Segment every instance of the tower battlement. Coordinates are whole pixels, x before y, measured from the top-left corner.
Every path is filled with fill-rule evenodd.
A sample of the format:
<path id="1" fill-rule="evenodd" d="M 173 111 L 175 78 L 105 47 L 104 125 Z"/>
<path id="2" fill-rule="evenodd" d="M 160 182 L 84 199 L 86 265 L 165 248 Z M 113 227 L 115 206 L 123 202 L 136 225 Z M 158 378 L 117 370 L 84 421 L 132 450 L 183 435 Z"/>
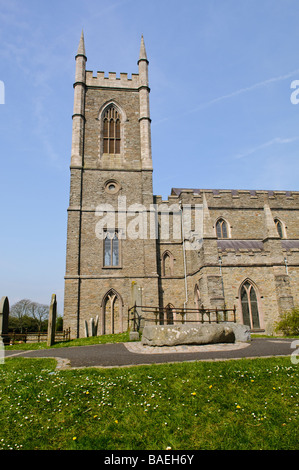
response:
<path id="1" fill-rule="evenodd" d="M 231 190 L 223 189 L 198 189 L 176 188 L 172 188 L 171 194 L 176 195 L 181 198 L 189 195 L 200 197 L 204 194 L 210 201 L 214 200 L 214 205 L 218 200 L 220 204 L 227 203 L 234 205 L 238 203 L 238 201 L 244 204 L 255 205 L 259 203 L 263 205 L 265 201 L 269 201 L 269 203 L 283 205 L 286 209 L 288 206 L 299 205 L 299 191 L 267 190 L 241 190 L 235 189 Z"/>
<path id="2" fill-rule="evenodd" d="M 138 73 L 131 73 L 131 79 L 127 73 L 120 73 L 118 77 L 116 72 L 108 72 L 108 76 L 105 76 L 105 72 L 101 71 L 97 71 L 96 76 L 94 76 L 94 71 L 86 71 L 86 85 L 90 87 L 119 88 L 125 88 L 134 89 L 138 90 L 141 85 L 139 75 Z"/>

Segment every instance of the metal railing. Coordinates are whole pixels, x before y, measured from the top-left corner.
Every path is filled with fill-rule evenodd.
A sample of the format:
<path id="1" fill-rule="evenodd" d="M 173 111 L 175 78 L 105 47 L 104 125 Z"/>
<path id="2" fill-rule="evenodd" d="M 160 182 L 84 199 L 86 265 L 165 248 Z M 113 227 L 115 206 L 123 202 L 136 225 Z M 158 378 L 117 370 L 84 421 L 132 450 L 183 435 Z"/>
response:
<path id="1" fill-rule="evenodd" d="M 14 331 L 1 335 L 3 340 L 4 344 L 8 345 L 12 345 L 19 342 L 22 343 L 45 342 L 47 341 L 47 332 L 29 332 L 28 333 L 26 329 L 24 333 L 17 333 Z M 55 332 L 55 341 L 57 342 L 70 341 L 70 328 L 66 329 L 61 332 Z"/>
<path id="2" fill-rule="evenodd" d="M 207 309 L 203 307 L 194 309 L 188 308 L 160 307 L 143 306 L 138 306 L 136 304 L 128 309 L 128 328 L 138 332 L 147 323 L 152 323 L 156 325 L 170 325 L 178 323 L 182 324 L 189 323 L 211 323 L 232 322 L 236 323 L 236 309 L 235 305 L 232 309 L 224 308 Z"/>

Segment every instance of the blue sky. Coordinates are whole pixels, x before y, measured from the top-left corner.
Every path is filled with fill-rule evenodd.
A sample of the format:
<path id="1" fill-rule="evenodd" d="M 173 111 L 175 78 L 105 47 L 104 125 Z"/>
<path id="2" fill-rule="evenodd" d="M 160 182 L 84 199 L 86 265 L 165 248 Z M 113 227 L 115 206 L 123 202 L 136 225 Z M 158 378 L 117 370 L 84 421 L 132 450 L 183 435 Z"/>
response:
<path id="1" fill-rule="evenodd" d="M 84 29 L 88 70 L 136 73 L 141 34 L 144 35 L 148 55 L 151 93 L 152 143 L 154 171 L 154 193 L 167 197 L 173 187 L 240 189 L 298 190 L 299 160 L 299 106 L 291 103 L 291 82 L 299 78 L 299 53 L 298 0 L 125 0 L 51 0 L 0 0 L 0 80 L 5 84 L 5 104 L 0 105 L 1 182 L 0 187 L 0 296 L 7 295 L 12 303 L 25 297 L 43 303 L 50 303 L 52 292 L 57 294 L 59 314 L 63 309 L 67 209 L 68 203 L 75 57 L 82 28 Z"/>

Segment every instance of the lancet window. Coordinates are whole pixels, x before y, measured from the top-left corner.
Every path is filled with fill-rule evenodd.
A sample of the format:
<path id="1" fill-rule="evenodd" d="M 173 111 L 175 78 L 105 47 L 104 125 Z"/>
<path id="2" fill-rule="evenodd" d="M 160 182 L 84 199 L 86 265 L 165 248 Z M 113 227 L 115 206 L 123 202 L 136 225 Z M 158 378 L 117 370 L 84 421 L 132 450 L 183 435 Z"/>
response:
<path id="1" fill-rule="evenodd" d="M 120 154 L 121 134 L 120 130 L 121 122 L 120 115 L 118 111 L 115 106 L 111 105 L 106 110 L 103 115 L 103 153 L 110 154 Z"/>

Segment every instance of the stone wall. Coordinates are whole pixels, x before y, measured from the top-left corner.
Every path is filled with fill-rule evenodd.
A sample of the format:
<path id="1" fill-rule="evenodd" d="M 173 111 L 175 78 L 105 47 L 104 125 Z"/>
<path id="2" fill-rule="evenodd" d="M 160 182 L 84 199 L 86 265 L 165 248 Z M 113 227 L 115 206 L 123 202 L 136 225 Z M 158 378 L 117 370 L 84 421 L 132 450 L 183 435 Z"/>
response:
<path id="1" fill-rule="evenodd" d="M 166 202 L 159 196 L 153 196 L 147 59 L 142 39 L 138 74 L 129 75 L 110 73 L 105 77 L 104 73 L 85 71 L 85 48 L 81 38 L 76 63 L 70 190 L 68 219 L 64 318 L 65 328 L 71 327 L 71 336 L 84 335 L 84 322 L 99 316 L 99 331 L 103 333 L 123 331 L 127 328 L 127 313 L 132 304 L 132 283 L 137 282 L 143 305 L 164 307 L 170 303 L 175 308 L 191 308 L 203 306 L 208 308 L 237 307 L 237 321 L 243 322 L 240 294 L 242 285 L 247 281 L 253 286 L 256 295 L 261 330 L 272 333 L 279 314 L 299 302 L 299 192 L 271 191 L 179 189 L 174 187 Z M 109 204 L 116 216 L 115 224 L 116 230 L 122 230 L 121 218 L 124 208 L 119 206 L 119 198 L 124 198 L 126 211 L 133 204 L 143 205 L 147 221 L 146 236 L 134 238 L 126 236 L 120 240 L 120 262 L 118 266 L 106 267 L 103 262 L 104 243 L 97 231 L 98 223 L 104 214 L 103 204 Z M 103 154 L 103 133 L 102 112 L 112 102 L 121 116 L 120 154 Z M 152 236 L 150 221 L 151 204 L 173 211 L 169 213 L 169 235 L 164 237 L 165 221 L 162 209 L 158 214 L 158 240 Z M 221 217 L 227 225 L 227 239 L 217 239 L 216 223 Z M 275 223 L 276 218 L 280 219 L 283 230 L 283 240 L 279 236 Z M 182 214 L 190 214 L 190 223 L 182 226 Z M 107 191 L 108 181 L 113 181 L 117 189 L 112 192 Z M 126 225 L 136 216 L 134 211 L 126 215 Z"/>

